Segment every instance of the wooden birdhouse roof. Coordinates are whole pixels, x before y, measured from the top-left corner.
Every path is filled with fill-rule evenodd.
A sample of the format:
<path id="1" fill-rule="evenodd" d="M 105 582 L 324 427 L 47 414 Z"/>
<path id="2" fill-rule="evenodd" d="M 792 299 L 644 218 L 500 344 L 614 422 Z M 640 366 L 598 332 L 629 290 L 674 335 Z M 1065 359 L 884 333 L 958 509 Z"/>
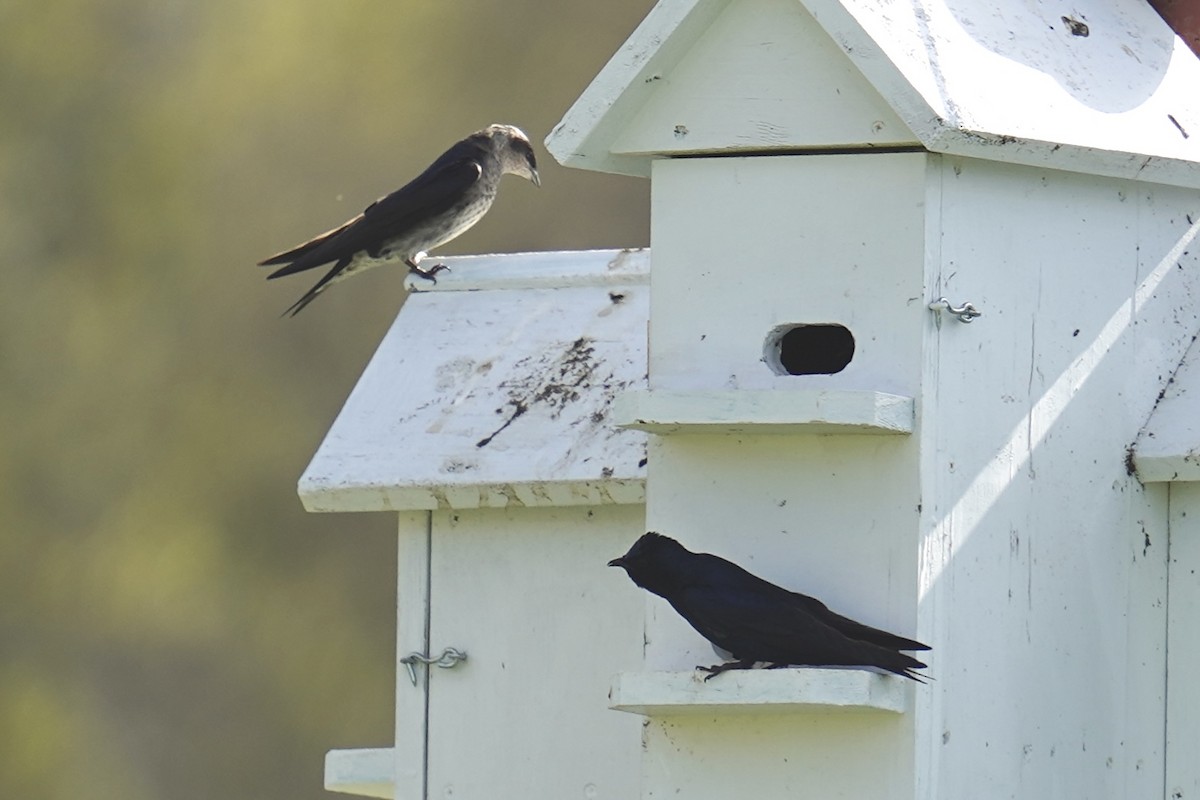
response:
<path id="1" fill-rule="evenodd" d="M 1200 188 L 1200 62 L 1151 7 L 1140 0 L 1079 0 L 1069 5 L 1045 3 L 996 3 L 968 0 L 661 0 L 545 140 L 547 148 L 565 166 L 647 176 L 652 158 L 693 154 L 910 147 L 951 154 Z"/>
<path id="2" fill-rule="evenodd" d="M 300 480 L 298 493 L 309 511 L 349 511 L 632 503 L 644 502 L 646 434 L 614 428 L 606 417 L 617 393 L 646 386 L 646 330 L 648 315 L 648 251 L 606 251 L 520 254 L 439 259 L 453 267 L 434 284 L 411 283 L 411 294 Z"/>

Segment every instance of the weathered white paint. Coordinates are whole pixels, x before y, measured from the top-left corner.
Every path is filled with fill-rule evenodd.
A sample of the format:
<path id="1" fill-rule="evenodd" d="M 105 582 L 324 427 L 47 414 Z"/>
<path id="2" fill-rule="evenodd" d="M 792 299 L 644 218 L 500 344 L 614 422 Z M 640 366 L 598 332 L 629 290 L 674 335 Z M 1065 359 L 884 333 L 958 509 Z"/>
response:
<path id="1" fill-rule="evenodd" d="M 484 510 L 447 513 L 410 512 L 399 515 L 396 741 L 393 748 L 330 751 L 326 759 L 326 789 L 372 797 L 483 796 L 533 796 L 552 789 L 560 796 L 635 796 L 638 784 L 638 724 L 607 714 L 603 703 L 604 675 L 639 664 L 643 635 L 638 623 L 644 596 L 619 572 L 604 565 L 645 530 L 640 506 L 606 506 L 597 508 Z M 449 645 L 465 651 L 468 659 L 450 669 L 416 666 L 416 686 L 399 659 L 412 652 L 435 655 Z M 562 731 L 587 730 L 587 748 Z"/>
<path id="2" fill-rule="evenodd" d="M 1133 451 L 1133 459 L 1139 479 L 1144 482 L 1200 480 L 1200 412 L 1200 346 L 1194 341 L 1139 436 Z M 1199 222 L 1191 228 L 1193 236 L 1200 226 Z M 1193 237 L 1188 237 L 1185 242 L 1189 245 Z"/>
<path id="3" fill-rule="evenodd" d="M 677 62 L 648 77 L 655 90 L 610 147 L 614 154 L 667 154 L 744 149 L 754 150 L 830 146 L 841 147 L 918 146 L 917 138 L 806 11 L 793 0 L 736 0 L 728 4 Z"/>
<path id="4" fill-rule="evenodd" d="M 1200 739 L 1200 686 L 1195 679 L 1195 664 L 1198 647 L 1197 622 L 1200 617 L 1200 486 L 1193 482 L 1170 484 L 1170 541 L 1169 564 L 1166 763 L 1165 796 L 1173 800 L 1186 800 L 1200 796 L 1200 762 L 1196 757 L 1196 746 Z"/>
<path id="5" fill-rule="evenodd" d="M 912 398 L 880 392 L 808 388 L 780 390 L 736 390 L 697 392 L 631 390 L 619 396 L 613 406 L 612 423 L 618 426 L 659 434 L 682 433 L 717 433 L 904 434 L 913 431 L 914 407 Z"/>
<path id="6" fill-rule="evenodd" d="M 932 314 L 918 267 L 923 257 L 925 154 L 918 153 L 858 155 L 701 158 L 655 161 L 652 189 L 652 236 L 650 389 L 654 391 L 855 390 L 916 397 L 922 325 Z M 835 323 L 847 327 L 857 343 L 852 361 L 837 375 L 779 376 L 763 359 L 766 342 L 781 325 Z"/>
<path id="7" fill-rule="evenodd" d="M 607 561 L 624 552 L 645 529 L 642 506 L 627 505 L 590 508 L 477 510 L 433 513 L 430 640 L 433 653 L 449 645 L 468 652 L 468 660 L 452 669 L 433 669 L 429 681 L 429 797 L 504 798 L 637 797 L 641 720 L 608 711 L 605 695 L 611 674 L 638 668 L 644 641 L 640 621 L 645 597 L 620 570 L 606 567 Z M 398 682 L 398 693 L 415 692 L 405 678 Z"/>
<path id="8" fill-rule="evenodd" d="M 920 389 L 921 337 L 932 316 L 922 278 L 926 157 L 919 153 L 853 156 L 725 158 L 655 161 L 652 191 L 650 391 L 705 395 L 710 392 L 876 392 L 915 398 Z M 677 538 L 693 550 L 716 553 L 777 584 L 818 597 L 835 611 L 906 636 L 914 633 L 917 623 L 916 556 L 921 502 L 916 439 L 909 436 L 702 434 L 656 436 L 651 439 L 647 494 L 647 527 Z M 700 715 L 653 719 L 647 729 L 643 797 L 664 797 L 679 791 L 695 798 L 717 797 L 735 785 L 757 786 L 771 795 L 905 797 L 901 787 L 912 784 L 914 722 L 910 715 L 746 715 L 717 719 Z M 761 360 L 766 340 L 783 324 L 838 323 L 851 330 L 857 344 L 852 362 L 836 375 L 780 376 Z M 646 670 L 681 671 L 712 662 L 711 648 L 665 602 L 651 597 L 647 607 Z"/>
<path id="9" fill-rule="evenodd" d="M 1194 255 L 1178 261 L 1200 199 L 1193 191 L 965 159 L 932 159 L 930 212 L 941 235 L 930 245 L 926 280 L 938 293 L 975 301 L 988 315 L 970 326 L 946 324 L 928 329 L 920 396 L 921 541 L 918 638 L 932 645 L 936 691 L 917 694 L 917 797 L 1068 796 L 1110 798 L 1163 796 L 1167 517 L 1163 492 L 1145 489 L 1126 469 L 1126 453 L 1196 330 L 1200 271 Z"/>
<path id="10" fill-rule="evenodd" d="M 647 490 L 647 528 L 676 537 L 692 550 L 718 554 L 777 584 L 819 598 L 837 612 L 905 636 L 916 633 L 916 570 L 913 564 L 921 499 L 915 467 L 916 446 L 912 436 L 791 435 L 672 435 L 652 438 Z M 691 798 L 717 798 L 736 785 L 754 785 L 767 796 L 906 797 L 895 788 L 911 782 L 913 753 L 911 714 L 892 721 L 891 715 L 789 715 L 754 716 L 754 699 L 741 715 L 732 707 L 717 723 L 700 714 L 653 720 L 647 730 L 643 797 L 666 797 L 677 790 Z M 714 663 L 712 649 L 666 602 L 651 596 L 647 604 L 645 670 L 689 671 L 696 665 Z M 936 653 L 931 663 L 938 678 Z"/>
<path id="11" fill-rule="evenodd" d="M 741 716 L 732 714 L 688 715 L 648 718 L 644 734 L 646 754 L 643 760 L 643 798 L 742 798 L 749 792 L 764 798 L 880 798 L 887 800 L 912 796 L 910 762 L 890 745 L 910 724 L 910 714 L 878 713 L 750 713 Z M 830 780 L 831 772 L 837 775 L 836 786 Z"/>
<path id="12" fill-rule="evenodd" d="M 915 690 L 915 711 L 882 728 L 847 722 L 869 747 L 855 750 L 802 717 L 752 736 L 697 715 L 650 723 L 643 796 L 718 797 L 722 785 L 751 780 L 764 763 L 774 764 L 773 791 L 800 784 L 815 795 L 907 797 L 1154 796 L 1163 790 L 1167 504 L 1126 472 L 1126 453 L 1197 329 L 1200 264 L 1188 249 L 1200 199 L 1194 191 L 984 161 L 917 154 L 700 159 L 654 163 L 650 390 L 698 394 L 785 386 L 886 391 L 915 397 L 918 411 L 914 437 L 697 435 L 653 437 L 647 491 L 647 527 L 675 536 L 694 549 L 716 552 L 781 585 L 817 596 L 841 613 L 927 641 L 932 684 Z M 849 327 L 858 344 L 852 364 L 834 376 L 775 376 L 759 361 L 764 336 L 784 322 L 832 322 Z M 705 643 L 666 604 L 651 597 L 647 620 L 647 669 L 683 670 L 712 660 Z M 976 304 L 986 315 L 969 326 L 939 317 L 924 306 L 940 295 Z M 863 782 L 882 762 L 890 765 L 877 784 Z"/>
<path id="13" fill-rule="evenodd" d="M 324 788 L 328 791 L 390 800 L 395 797 L 393 769 L 395 756 L 394 748 L 332 750 L 326 754 L 325 765 Z"/>
<path id="14" fill-rule="evenodd" d="M 451 262 L 453 271 L 433 288 L 410 296 L 300 481 L 299 494 L 309 511 L 379 510 L 641 503 L 643 496 L 644 434 L 613 429 L 606 421 L 610 404 L 620 391 L 645 385 L 645 334 L 648 305 L 645 256 L 620 250 L 596 253 L 500 257 Z M 504 272 L 512 267 L 510 280 L 487 283 L 482 271 Z"/>
<path id="15" fill-rule="evenodd" d="M 991 4 L 970 0 L 806 0 L 793 3 L 794 23 L 782 23 L 783 0 L 661 0 L 545 141 L 560 163 L 588 169 L 646 175 L 652 158 L 679 151 L 729 152 L 743 149 L 853 147 L 903 140 L 894 124 L 880 114 L 878 140 L 862 135 L 860 123 L 867 108 L 887 106 L 918 142 L 930 151 L 1185 186 L 1200 187 L 1200 98 L 1200 63 L 1148 4 L 1134 0 L 1080 0 L 1069 7 L 1041 3 Z M 811 19 L 874 89 L 876 101 L 854 87 L 843 98 L 821 98 L 822 81 L 776 82 L 806 56 L 797 50 Z M 816 69 L 828 86 L 861 86 L 836 59 L 823 54 Z M 774 34 L 752 47 L 754 18 L 772 21 Z M 756 74 L 765 75 L 762 94 L 746 82 Z M 802 126 L 795 121 L 803 113 L 821 119 Z M 727 48 L 741 58 L 714 57 Z"/>
<path id="16" fill-rule="evenodd" d="M 422 669 L 417 669 L 418 686 L 412 686 L 407 668 L 398 660 L 412 653 L 430 654 L 429 622 L 431 611 L 431 595 L 429 570 L 432 541 L 432 526 L 429 512 L 409 512 L 398 514 L 397 620 L 395 677 L 396 681 L 395 704 L 394 778 L 396 798 L 426 798 L 426 779 L 427 716 L 429 712 L 428 682 Z"/>
<path id="17" fill-rule="evenodd" d="M 724 673 L 706 682 L 702 672 L 644 672 L 622 673 L 614 677 L 609 696 L 609 708 L 651 716 L 784 713 L 853 713 L 871 711 L 903 712 L 907 708 L 910 685 L 906 679 L 859 670 L 794 669 L 762 669 Z"/>
<path id="18" fill-rule="evenodd" d="M 514 290 L 635 286 L 648 284 L 650 257 L 649 249 L 632 248 L 583 251 L 468 255 L 444 257 L 428 256 L 428 264 L 441 264 L 449 269 L 438 272 L 436 282 L 410 274 L 405 278 L 405 287 L 411 292 L 466 291 L 507 289 Z"/>
<path id="19" fill-rule="evenodd" d="M 1200 63 L 1149 4 L 1135 0 L 1079 0 L 1068 7 L 1044 3 L 990 4 L 968 0 L 802 0 L 834 38 L 851 48 L 849 55 L 931 150 L 988 159 L 1195 187 L 1200 184 L 1200 142 L 1194 134 L 1200 124 L 1200 108 L 1194 88 L 1200 80 Z M 1079 22 L 1086 26 L 1087 36 L 1071 34 Z"/>
<path id="20" fill-rule="evenodd" d="M 650 163 L 647 157 L 612 154 L 610 145 L 655 91 L 655 78 L 684 56 L 696 38 L 700 36 L 724 8 L 724 3 L 712 0 L 682 0 L 678 2 L 658 3 L 545 139 L 545 146 L 562 165 L 598 171 L 649 177 Z"/>

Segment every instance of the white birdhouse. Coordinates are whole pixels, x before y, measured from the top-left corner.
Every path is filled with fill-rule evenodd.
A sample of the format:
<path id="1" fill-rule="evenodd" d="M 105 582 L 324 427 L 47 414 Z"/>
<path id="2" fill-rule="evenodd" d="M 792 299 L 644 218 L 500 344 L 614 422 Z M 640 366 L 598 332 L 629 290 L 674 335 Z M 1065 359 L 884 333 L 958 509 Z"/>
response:
<path id="1" fill-rule="evenodd" d="M 1174 483 L 1200 481 L 1200 351 L 1184 358 L 1199 329 L 1200 260 L 1191 252 L 1200 222 L 1200 62 L 1141 0 L 992 4 L 971 0 L 662 0 L 546 140 L 549 150 L 566 165 L 652 179 L 651 253 L 550 254 L 455 262 L 451 277 L 409 300 L 300 485 L 313 510 L 384 509 L 400 511 L 400 646 L 397 688 L 396 748 L 330 754 L 329 786 L 406 797 L 845 797 L 913 798 L 1188 797 L 1200 792 L 1200 696 L 1188 669 L 1200 645 L 1200 491 Z M 818 597 L 839 613 L 930 644 L 928 685 L 857 670 L 748 670 L 701 681 L 693 668 L 719 658 L 668 605 L 601 566 L 649 528 L 730 559 L 772 582 Z"/>
<path id="2" fill-rule="evenodd" d="M 663 1 L 587 90 L 546 143 L 564 164 L 652 177 L 652 267 L 648 390 L 624 395 L 618 420 L 652 434 L 647 482 L 647 526 L 734 560 L 777 583 L 818 596 L 844 614 L 931 643 L 929 686 L 873 677 L 847 706 L 845 675 L 816 671 L 795 686 L 771 673 L 745 673 L 723 687 L 677 681 L 674 675 L 710 658 L 705 643 L 658 600 L 647 603 L 647 673 L 620 676 L 615 700 L 649 714 L 642 795 L 718 797 L 739 786 L 770 796 L 971 797 L 1131 797 L 1200 790 L 1191 750 L 1200 697 L 1183 706 L 1191 677 L 1169 667 L 1168 543 L 1182 535 L 1163 490 L 1138 482 L 1129 450 L 1198 328 L 1199 262 L 1188 252 L 1200 221 L 1200 64 L 1146 4 L 1107 0 L 1072 5 L 860 0 Z M 1192 630 L 1172 626 L 1171 656 L 1198 649 Z M 1173 571 L 1200 604 L 1196 578 Z"/>
<path id="3" fill-rule="evenodd" d="M 309 511 L 398 511 L 399 529 L 396 740 L 392 748 L 332 751 L 326 761 L 326 788 L 375 797 L 632 797 L 638 793 L 638 719 L 608 710 L 605 695 L 612 673 L 637 669 L 641 663 L 643 599 L 605 564 L 644 531 L 645 434 L 612 427 L 608 408 L 621 392 L 645 386 L 648 256 L 642 251 L 603 251 L 444 259 L 453 269 L 410 296 L 300 482 L 300 494 Z"/>

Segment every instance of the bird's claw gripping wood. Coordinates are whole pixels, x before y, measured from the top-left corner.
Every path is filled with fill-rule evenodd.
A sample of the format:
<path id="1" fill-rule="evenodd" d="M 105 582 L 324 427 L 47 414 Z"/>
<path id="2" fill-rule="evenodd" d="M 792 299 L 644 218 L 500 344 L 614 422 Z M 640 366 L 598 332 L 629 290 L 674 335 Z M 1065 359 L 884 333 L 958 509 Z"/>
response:
<path id="1" fill-rule="evenodd" d="M 696 669 L 702 672 L 707 673 L 704 680 L 706 682 L 720 673 L 731 670 L 751 669 L 755 661 L 739 660 L 737 661 L 727 662 L 707 667 L 698 665 Z"/>
<path id="2" fill-rule="evenodd" d="M 407 261 L 410 272 L 431 281 L 435 284 L 437 283 L 436 274 L 442 271 L 451 272 L 449 267 L 443 264 L 437 264 L 427 269 L 422 269 L 418 265 L 412 261 Z"/>

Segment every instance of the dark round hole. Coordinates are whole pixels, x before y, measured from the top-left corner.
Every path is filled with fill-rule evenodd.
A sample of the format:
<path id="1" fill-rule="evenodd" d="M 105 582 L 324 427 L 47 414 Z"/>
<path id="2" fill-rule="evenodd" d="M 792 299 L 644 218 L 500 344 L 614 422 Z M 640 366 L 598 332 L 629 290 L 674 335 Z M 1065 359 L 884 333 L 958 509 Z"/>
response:
<path id="1" fill-rule="evenodd" d="M 767 342 L 768 363 L 780 374 L 798 375 L 835 374 L 843 370 L 852 360 L 855 350 L 855 342 L 852 334 L 846 327 L 836 324 L 787 325 L 773 331 Z"/>

